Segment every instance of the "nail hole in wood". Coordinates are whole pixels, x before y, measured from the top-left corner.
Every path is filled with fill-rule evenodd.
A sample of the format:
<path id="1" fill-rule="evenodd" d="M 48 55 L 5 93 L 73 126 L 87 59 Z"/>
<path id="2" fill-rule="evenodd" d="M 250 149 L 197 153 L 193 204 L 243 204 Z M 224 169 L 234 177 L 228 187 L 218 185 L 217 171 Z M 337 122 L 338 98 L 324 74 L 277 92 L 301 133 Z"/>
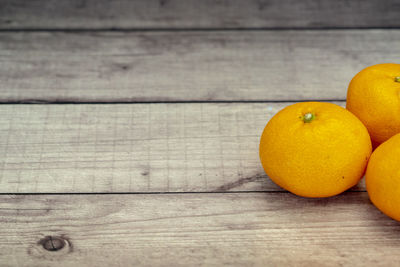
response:
<path id="1" fill-rule="evenodd" d="M 48 236 L 46 237 L 40 241 L 40 242 L 45 250 L 52 251 L 58 251 L 64 248 L 66 244 L 66 242 L 63 238 L 54 236 Z"/>

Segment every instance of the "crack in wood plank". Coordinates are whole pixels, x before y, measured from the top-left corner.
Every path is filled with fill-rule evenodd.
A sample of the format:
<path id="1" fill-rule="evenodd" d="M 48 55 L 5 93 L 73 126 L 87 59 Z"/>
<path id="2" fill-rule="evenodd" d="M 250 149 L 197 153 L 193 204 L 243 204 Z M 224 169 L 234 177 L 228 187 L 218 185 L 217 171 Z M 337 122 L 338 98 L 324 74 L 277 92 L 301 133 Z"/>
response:
<path id="1" fill-rule="evenodd" d="M 265 175 L 258 174 L 253 176 L 248 177 L 244 177 L 232 182 L 227 183 L 215 189 L 214 192 L 222 192 L 231 190 L 242 186 L 247 183 L 256 182 L 261 181 L 261 179 L 267 179 L 267 176 Z"/>

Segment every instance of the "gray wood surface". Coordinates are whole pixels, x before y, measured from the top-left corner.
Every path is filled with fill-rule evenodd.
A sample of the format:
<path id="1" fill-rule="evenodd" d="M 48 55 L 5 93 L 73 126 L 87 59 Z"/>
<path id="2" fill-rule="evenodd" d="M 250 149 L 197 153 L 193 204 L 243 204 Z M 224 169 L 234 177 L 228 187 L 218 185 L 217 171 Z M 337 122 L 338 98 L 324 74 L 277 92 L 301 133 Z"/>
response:
<path id="1" fill-rule="evenodd" d="M 304 199 L 285 193 L 170 194 L 108 195 L 40 195 L 0 196 L 0 261 L 2 266 L 120 266 L 328 266 L 393 266 L 400 261 L 398 250 L 400 243 L 400 225 L 379 212 L 369 201 L 366 192 L 352 192 L 328 199 Z M 44 250 L 40 240 L 47 236 L 62 237 L 70 243 L 57 252 Z"/>
<path id="2" fill-rule="evenodd" d="M 185 101 L 276 100 L 345 99 L 348 84 L 354 75 L 367 66 L 379 63 L 400 61 L 400 30 L 348 30 L 346 31 L 289 31 L 203 32 L 153 32 L 147 33 L 107 32 L 65 33 L 54 32 L 32 33 L 0 33 L 0 101 L 107 101 Z"/>
<path id="3" fill-rule="evenodd" d="M 357 0 L 338 0 L 334 1 L 328 0 L 253 0 L 249 1 L 233 0 L 214 1 L 210 0 L 143 0 L 139 1 L 117 0 L 77 0 L 67 1 L 47 0 L 35 1 L 13 0 L 1 0 L 0 5 L 0 29 L 35 29 L 39 28 L 52 29 L 63 29 L 67 28 L 82 29 L 108 29 L 113 28 L 126 29 L 176 28 L 180 29 L 195 28 L 300 28 L 308 27 L 317 28 L 344 27 L 400 27 L 400 8 L 397 0 L 371 0 L 367 1 Z"/>
<path id="4" fill-rule="evenodd" d="M 259 162 L 258 149 L 259 138 L 266 123 L 276 112 L 290 103 L 268 103 L 192 104 L 125 104 L 37 105 L 0 105 L 0 149 L 0 193 L 69 193 L 102 192 L 161 192 L 256 191 L 283 191 L 267 178 Z M 360 185 L 354 190 L 364 190 L 364 185 Z"/>
<path id="5" fill-rule="evenodd" d="M 383 215 L 369 202 L 364 182 L 338 196 L 325 199 L 307 199 L 294 196 L 272 183 L 262 169 L 258 155 L 258 142 L 265 124 L 279 110 L 294 101 L 311 100 L 329 100 L 343 106 L 348 84 L 356 73 L 367 66 L 385 62 L 400 62 L 400 28 L 400 13 L 400 4 L 394 0 L 349 1 L 311 0 L 221 0 L 163 0 L 135 1 L 121 0 L 23 1 L 0 0 L 0 156 L 0 266 L 46 267 L 51 266 L 382 266 L 392 266 L 400 261 L 400 224 Z M 22 102 L 61 102 L 65 104 L 18 104 Z M 116 102 L 174 102 L 125 104 Z M 100 102 L 96 104 L 66 104 L 70 103 Z"/>

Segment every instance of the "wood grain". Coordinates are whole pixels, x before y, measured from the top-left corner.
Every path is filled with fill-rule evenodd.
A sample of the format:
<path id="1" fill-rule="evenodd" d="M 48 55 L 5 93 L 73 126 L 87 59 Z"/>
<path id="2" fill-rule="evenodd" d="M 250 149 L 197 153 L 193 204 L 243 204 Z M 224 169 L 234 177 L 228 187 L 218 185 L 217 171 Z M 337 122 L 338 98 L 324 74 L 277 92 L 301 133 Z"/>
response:
<path id="1" fill-rule="evenodd" d="M 367 1 L 357 0 L 350 1 L 342 0 L 333 1 L 329 0 L 304 0 L 300 1 L 290 0 L 253 0 L 249 1 L 233 0 L 214 1 L 210 0 L 153 0 L 149 1 L 107 0 L 79 0 L 65 1 L 47 0 L 35 1 L 13 0 L 2 0 L 0 4 L 0 29 L 72 29 L 162 29 L 243 28 L 303 28 L 372 27 L 400 27 L 399 17 L 400 11 L 398 0 L 371 0 Z"/>
<path id="2" fill-rule="evenodd" d="M 400 225 L 379 212 L 369 201 L 366 192 L 353 192 L 326 199 L 303 199 L 287 193 L 166 194 L 114 195 L 38 195 L 0 196 L 0 260 L 3 266 L 54 266 L 55 262 L 60 266 L 274 266 L 391 266 L 400 260 L 398 249 L 400 245 Z M 54 252 L 44 250 L 39 241 L 46 236 L 62 237 L 70 243 L 62 249 Z"/>
<path id="3" fill-rule="evenodd" d="M 348 83 L 356 73 L 367 66 L 384 62 L 400 62 L 400 30 L 348 30 L 346 31 L 263 31 L 209 32 L 105 32 L 67 33 L 53 32 L 31 33 L 0 33 L 0 102 L 17 101 L 128 102 L 155 101 L 220 101 L 303 100 L 318 99 L 341 100 L 345 99 Z"/>
<path id="4" fill-rule="evenodd" d="M 258 151 L 259 137 L 266 123 L 276 112 L 290 103 L 268 103 L 192 104 L 126 104 L 106 105 L 92 104 L 70 105 L 0 105 L 0 149 L 0 192 L 4 193 L 133 192 L 173 192 L 244 191 L 282 191 L 267 178 L 259 162 Z M 355 190 L 365 190 L 362 185 Z"/>

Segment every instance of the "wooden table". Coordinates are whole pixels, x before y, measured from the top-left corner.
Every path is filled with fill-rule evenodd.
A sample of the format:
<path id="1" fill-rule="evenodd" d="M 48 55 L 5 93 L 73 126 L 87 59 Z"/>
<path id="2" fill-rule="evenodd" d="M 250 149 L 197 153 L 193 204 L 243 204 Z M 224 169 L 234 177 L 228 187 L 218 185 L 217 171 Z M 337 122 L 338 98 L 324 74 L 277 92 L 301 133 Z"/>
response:
<path id="1" fill-rule="evenodd" d="M 400 8 L 397 1 L 294 0 L 246 1 L 233 0 L 87 1 L 40 1 L 0 1 L 0 199 L 0 266 L 339 266 L 396 266 L 400 259 L 400 224 L 381 214 L 370 202 L 363 183 L 338 196 L 325 199 L 308 199 L 297 197 L 277 187 L 264 174 L 258 158 L 259 137 L 266 123 L 278 110 L 296 101 L 331 101 L 343 106 L 349 81 L 362 68 L 376 63 L 400 61 Z"/>

